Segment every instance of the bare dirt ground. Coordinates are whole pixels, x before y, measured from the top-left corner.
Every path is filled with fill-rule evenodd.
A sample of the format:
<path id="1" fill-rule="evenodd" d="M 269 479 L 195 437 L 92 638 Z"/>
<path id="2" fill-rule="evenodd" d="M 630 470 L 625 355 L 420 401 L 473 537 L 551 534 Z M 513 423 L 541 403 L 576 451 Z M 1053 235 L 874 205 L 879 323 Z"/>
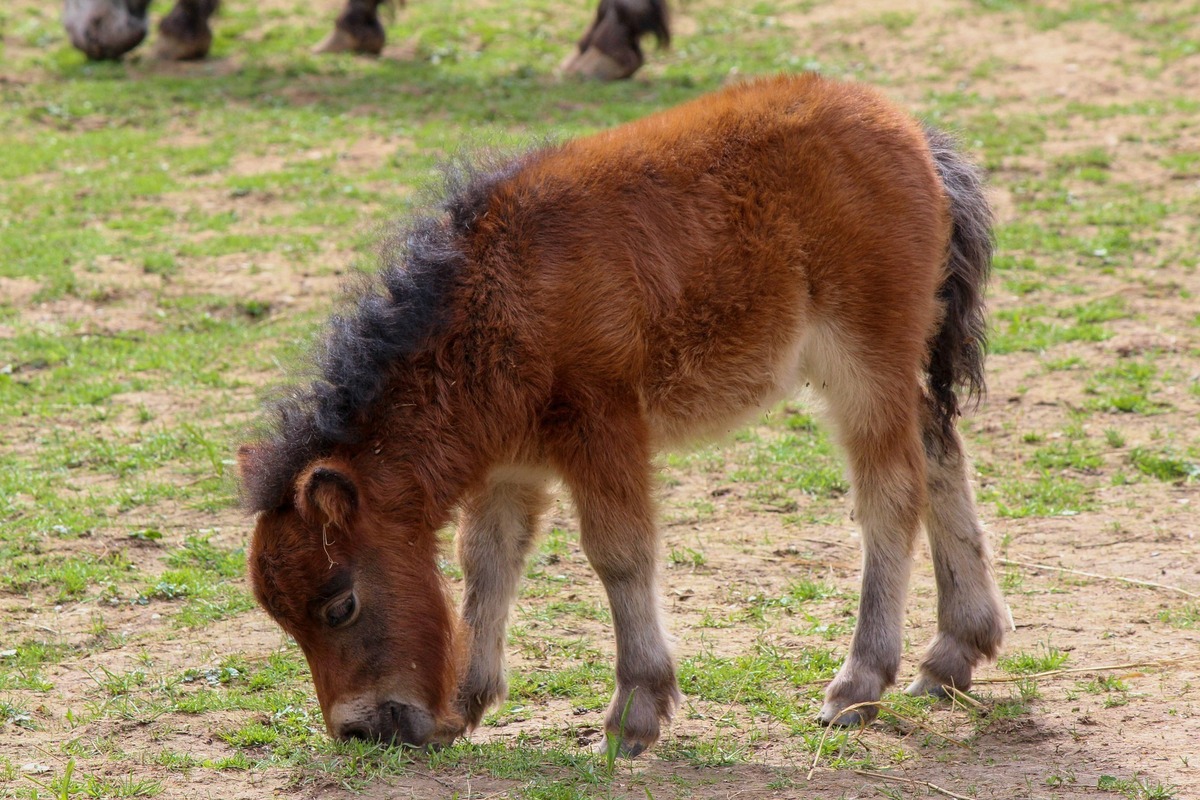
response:
<path id="1" fill-rule="evenodd" d="M 974 690 L 983 704 L 974 713 L 945 703 L 919 722 L 889 714 L 860 734 L 859 743 L 885 771 L 831 765 L 786 730 L 714 704 L 688 700 L 659 748 L 679 747 L 696 738 L 728 737 L 742 755 L 728 766 L 698 766 L 650 755 L 622 767 L 598 795 L 652 797 L 779 798 L 965 797 L 994 800 L 1110 796 L 1200 798 L 1200 626 L 1177 621 L 1200 597 L 1200 485 L 1193 479 L 1097 484 L 1089 509 L 1065 515 L 1001 517 L 994 502 L 981 502 L 1014 625 L 1005 651 L 1068 653 L 1063 669 L 1024 678 L 988 665 Z M 1144 42 L 1112 26 L 1082 19 L 1043 30 L 1021 15 L 982 19 L 955 0 L 848 0 L 780 14 L 802 51 L 818 59 L 856 49 L 887 79 L 887 92 L 918 112 L 927 107 L 929 90 L 953 91 L 966 83 L 978 95 L 1000 99 L 1000 113 L 1056 114 L 1077 102 L 1129 103 L 1171 97 L 1200 98 L 1200 56 L 1190 55 L 1163 65 L 1143 57 Z M 1165 252 L 1197 252 L 1195 217 L 1169 217 L 1155 243 L 1127 269 L 1106 272 L 1085 261 L 1063 264 L 1075 293 L 1037 297 L 1051 309 L 1098 298 L 1121 297 L 1131 314 L 1110 323 L 1111 339 L 1056 345 L 1055 360 L 1077 358 L 1083 371 L 1151 353 L 1164 379 L 1154 396 L 1167 405 L 1152 416 L 1099 411 L 1080 417 L 1092 397 L 1078 370 L 1046 370 L 1044 354 L 1017 351 L 990 357 L 988 399 L 966 424 L 977 460 L 990 465 L 1020 464 L 1028 457 L 1027 434 L 1054 439 L 1073 423 L 1097 438 L 1118 427 L 1123 438 L 1100 453 L 1099 475 L 1114 473 L 1136 445 L 1164 441 L 1183 453 L 1200 445 L 1200 329 L 1196 323 L 1200 273 L 1163 262 Z M 858 534 L 844 501 L 815 501 L 798 493 L 793 512 L 825 521 L 798 522 L 753 500 L 745 485 L 727 479 L 723 455 L 713 464 L 692 462 L 665 470 L 663 552 L 703 552 L 703 564 L 670 562 L 663 570 L 663 588 L 681 658 L 703 652 L 730 657 L 762 644 L 788 651 L 818 639 L 786 617 L 773 626 L 705 627 L 704 617 L 738 611 L 755 595 L 777 595 L 796 578 L 817 578 L 848 594 L 858 589 Z M 52 718 L 90 696 L 97 674 L 148 664 L 161 675 L 216 661 L 230 649 L 263 658 L 284 644 L 278 630 L 256 610 L 191 633 L 172 629 L 147 606 L 80 604 L 66 608 L 6 597 L 0 637 L 13 640 L 46 629 L 70 643 L 91 637 L 98 616 L 137 645 L 102 649 L 44 673 L 55 688 L 37 701 Z M 165 747 L 204 759 L 230 755 L 230 747 L 212 734 L 224 724 L 219 715 L 91 722 L 85 733 L 94 742 L 119 741 L 124 751 L 145 754 L 137 772 L 163 781 L 162 797 L 522 797 L 513 780 L 440 771 L 416 761 L 407 775 L 384 777 L 351 790 L 319 772 L 203 771 L 203 782 L 155 764 L 152 755 Z M 168 289 L 159 278 L 114 262 L 86 276 L 93 295 L 38 302 L 34 280 L 0 278 L 0 290 L 23 309 L 19 317 L 0 322 L 0 338 L 23 328 L 83 317 L 94 334 L 151 330 L 160 324 L 141 298 L 162 292 L 236 294 L 306 310 L 326 301 L 341 269 L 296 275 L 286 258 L 269 255 L 248 263 L 235 257 L 200 259 Z M 1044 148 L 993 164 L 994 197 L 1002 225 L 1018 220 L 1014 196 L 1026 175 L 1044 172 L 1052 160 L 1102 146 L 1112 154 L 1109 180 L 1199 208 L 1200 175 L 1180 177 L 1162 166 L 1163 154 L 1200 149 L 1200 125 L 1192 112 L 1166 110 L 1154 120 L 1159 138 L 1136 136 L 1142 117 L 1090 120 L 1078 115 L 1051 129 Z M 583 749 L 596 742 L 598 715 L 577 716 L 569 701 L 548 699 L 519 719 L 474 732 L 473 741 L 536 742 L 541 731 L 571 729 Z M 902 682 L 912 677 L 921 650 L 935 630 L 935 595 L 927 554 L 920 551 L 909 605 Z M 20 767 L 52 760 L 62 738 L 80 734 L 61 720 L 39 731 L 0 726 L 0 753 Z M 205 515 L 175 509 L 153 517 L 171 541 L 200 526 L 214 532 L 215 542 L 235 545 L 244 539 L 247 522 L 236 510 Z M 613 651 L 607 623 L 577 620 L 563 630 L 520 607 L 514 621 L 534 633 L 543 625 L 556 635 L 583 637 L 609 657 Z M 602 604 L 602 593 L 573 539 L 556 568 L 569 578 L 573 599 Z M 246 228 L 270 226 L 287 201 L 265 195 L 239 199 Z M 186 418 L 180 399 L 152 393 L 125 398 L 126 405 Z M 1028 301 L 999 280 L 990 295 L 994 312 L 1016 309 Z M 229 198 L 201 189 L 175 201 L 181 209 L 225 206 Z M 812 611 L 842 625 L 854 606 L 836 597 L 813 605 Z M 344 158 L 377 159 L 405 142 L 364 141 Z M 232 170 L 250 174 L 279 167 L 270 154 L 238 160 Z M 125 554 L 149 572 L 162 569 L 157 544 Z M 511 670 L 539 670 L 538 654 L 524 649 L 511 655 Z M 988 711 L 1026 691 L 1024 713 L 1008 716 Z M 103 555 L 110 543 L 82 538 L 62 546 Z M 558 506 L 550 525 L 573 531 L 570 507 Z M 348 265 L 354 254 L 330 249 L 326 263 Z M 1 797 L 29 788 L 17 778 L 0 785 Z M 981 496 L 1000 479 L 996 472 L 980 473 Z M 1117 788 L 1106 777 L 1169 790 Z M 842 653 L 849 628 L 829 645 Z M 127 763 L 111 765 L 113 776 L 129 774 Z M 1147 3 L 1148 12 L 1187 4 Z M 35 430 L 15 434 L 31 448 Z M 653 65 L 638 80 L 658 78 Z"/>

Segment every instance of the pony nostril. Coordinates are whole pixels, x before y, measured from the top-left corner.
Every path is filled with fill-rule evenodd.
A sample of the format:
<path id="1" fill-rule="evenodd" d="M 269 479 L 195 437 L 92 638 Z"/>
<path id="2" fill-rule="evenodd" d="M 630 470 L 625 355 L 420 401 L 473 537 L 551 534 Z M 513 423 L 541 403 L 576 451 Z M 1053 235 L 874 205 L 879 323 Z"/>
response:
<path id="1" fill-rule="evenodd" d="M 342 729 L 340 738 L 348 740 L 360 740 L 367 741 L 378 737 L 373 737 L 367 728 L 359 726 L 347 726 Z"/>
<path id="2" fill-rule="evenodd" d="M 379 706 L 380 720 L 384 727 L 390 729 L 390 737 L 395 743 L 412 746 L 421 746 L 428 740 L 435 727 L 432 716 L 422 709 L 411 705 L 388 701 Z"/>

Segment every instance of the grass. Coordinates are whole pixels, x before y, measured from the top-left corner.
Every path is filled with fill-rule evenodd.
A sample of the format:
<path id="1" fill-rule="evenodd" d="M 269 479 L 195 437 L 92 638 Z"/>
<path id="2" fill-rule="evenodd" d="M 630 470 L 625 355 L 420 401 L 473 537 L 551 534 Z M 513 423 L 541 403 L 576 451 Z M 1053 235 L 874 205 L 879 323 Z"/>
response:
<path id="1" fill-rule="evenodd" d="M 1042 645 L 1036 652 L 1016 652 L 1007 654 L 1001 657 L 999 665 L 1002 670 L 1014 675 L 1034 675 L 1059 669 L 1067 662 L 1069 654 L 1049 645 Z"/>
<path id="2" fill-rule="evenodd" d="M 1177 796 L 1175 787 L 1149 780 L 1137 778 L 1120 778 L 1109 775 L 1101 775 L 1097 780 L 1097 789 L 1118 793 L 1130 800 L 1171 800 Z"/>
<path id="3" fill-rule="evenodd" d="M 1031 474 L 1026 473 L 1006 478 L 982 488 L 979 493 L 981 499 L 994 503 L 997 515 L 1004 518 L 1063 516 L 1073 516 L 1096 508 L 1093 499 L 1094 489 L 1082 481 L 1064 477 L 1045 470 Z"/>
<path id="4" fill-rule="evenodd" d="M 819 498 L 829 499 L 843 496 L 848 490 L 843 468 L 831 443 L 811 417 L 784 407 L 784 433 L 778 432 L 777 428 L 761 432 L 750 431 L 739 435 L 739 440 L 749 447 L 749 452 L 729 474 L 738 483 L 748 484 L 748 494 L 765 507 L 785 513 L 797 510 L 796 491 Z"/>
<path id="5" fill-rule="evenodd" d="M 1176 526 L 1157 493 L 1187 491 L 1197 480 L 1196 312 L 1173 312 L 1193 299 L 1195 198 L 1181 189 L 1197 177 L 1200 158 L 1179 134 L 1200 104 L 1162 75 L 1196 53 L 1187 8 L 1158 2 L 978 0 L 934 21 L 922 10 L 857 12 L 810 0 L 686 5 L 672 51 L 651 53 L 642 79 L 605 86 L 556 81 L 552 70 L 589 20 L 590 8 L 539 1 L 442 7 L 424 1 L 398 11 L 388 33 L 404 57 L 319 59 L 307 53 L 329 22 L 298 4 L 224 3 L 211 63 L 171 68 L 143 59 L 89 65 L 66 44 L 54 7 L 23 0 L 0 9 L 4 154 L 0 166 L 0 560 L 0 737 L 21 753 L 0 755 L 0 797 L 155 797 L 219 783 L 218 793 L 338 786 L 369 794 L 384 786 L 423 781 L 429 795 L 478 780 L 516 797 L 693 796 L 731 770 L 740 789 L 798 789 L 805 770 L 761 765 L 809 763 L 819 749 L 823 767 L 920 769 L 955 757 L 898 733 L 903 723 L 822 738 L 812 719 L 849 643 L 855 612 L 853 549 L 843 551 L 850 499 L 845 467 L 816 409 L 788 402 L 721 445 L 664 457 L 664 578 L 681 655 L 682 721 L 643 769 L 586 749 L 612 691 L 610 615 L 566 517 L 547 533 L 528 569 L 510 631 L 510 700 L 487 716 L 480 736 L 429 755 L 327 740 L 303 655 L 258 616 L 244 578 L 247 521 L 237 509 L 232 456 L 268 388 L 278 383 L 328 309 L 341 277 L 370 265 L 378 228 L 413 206 L 441 158 L 471 144 L 507 146 L 592 132 L 685 101 L 739 76 L 807 68 L 875 83 L 926 119 L 959 131 L 969 151 L 990 169 L 1001 212 L 992 307 L 993 400 L 965 428 L 985 519 L 1000 534 L 1052 531 L 1069 516 L 1098 531 L 1118 508 L 1131 538 L 1163 535 Z M 1115 71 L 1156 87 L 1149 97 L 1058 95 L 1032 82 L 1016 103 L 1004 82 L 1031 69 L 1005 45 L 963 49 L 938 31 L 966 22 L 981 29 L 1072 38 L 1088 24 L 1133 42 Z M 1018 678 L 1060 667 L 1068 653 L 1020 633 L 999 668 Z M 991 702 L 991 722 L 1028 715 L 1054 693 L 1043 681 Z M 1169 776 L 1133 774 L 1096 787 L 1130 797 L 1172 797 Z M 1050 593 L 1039 579 L 1009 569 L 1000 578 L 1013 603 L 1035 602 Z M 935 727 L 963 712 L 891 696 L 894 708 Z M 1196 604 L 1174 603 L 1144 613 L 1172 629 L 1196 629 Z M 1085 682 L 1073 690 L 1111 705 L 1144 703 L 1140 692 Z M 50 773 L 22 775 L 22 764 L 53 762 Z M 444 571 L 453 586 L 462 578 L 449 556 Z M 1152 346 L 1122 350 L 1149 331 Z M 923 642 L 906 645 L 909 670 Z M 794 558 L 826 564 L 796 571 Z M 192 751 L 191 734 L 213 743 Z"/>

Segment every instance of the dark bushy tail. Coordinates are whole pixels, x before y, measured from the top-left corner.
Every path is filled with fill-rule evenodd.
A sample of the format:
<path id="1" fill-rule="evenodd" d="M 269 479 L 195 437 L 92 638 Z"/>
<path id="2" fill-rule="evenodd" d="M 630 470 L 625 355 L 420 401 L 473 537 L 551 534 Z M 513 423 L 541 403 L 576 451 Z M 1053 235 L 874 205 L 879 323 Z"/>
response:
<path id="1" fill-rule="evenodd" d="M 992 213 L 984 192 L 982 171 L 963 156 L 953 136 L 926 125 L 926 136 L 940 178 L 949 199 L 953 227 L 944 280 L 939 290 L 939 297 L 944 307 L 944 316 L 931 344 L 928 369 L 929 389 L 943 427 L 949 428 L 964 407 L 957 390 L 965 389 L 967 404 L 977 402 L 985 393 L 984 363 L 986 344 L 986 319 L 983 294 L 990 273 L 994 243 Z"/>

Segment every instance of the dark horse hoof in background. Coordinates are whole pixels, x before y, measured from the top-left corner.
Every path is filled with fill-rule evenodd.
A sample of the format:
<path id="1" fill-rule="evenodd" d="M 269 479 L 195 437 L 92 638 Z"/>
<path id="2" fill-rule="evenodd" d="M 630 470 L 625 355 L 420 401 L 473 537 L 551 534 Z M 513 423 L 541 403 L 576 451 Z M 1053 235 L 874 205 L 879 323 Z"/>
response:
<path id="1" fill-rule="evenodd" d="M 578 44 L 577 50 L 563 65 L 567 73 L 600 80 L 614 80 L 630 77 L 645 62 L 639 39 L 651 33 L 662 46 L 669 42 L 668 16 L 664 0 L 601 0 L 594 20 Z M 147 34 L 147 13 L 151 0 L 64 0 L 63 22 L 73 45 L 92 60 L 117 59 L 140 44 Z M 221 0 L 177 0 L 171 11 L 160 22 L 156 56 L 169 60 L 192 60 L 207 57 L 213 39 L 209 21 Z M 350 52 L 378 56 L 385 44 L 385 32 L 377 13 L 384 0 L 347 0 L 331 32 L 313 51 L 320 53 Z"/>

